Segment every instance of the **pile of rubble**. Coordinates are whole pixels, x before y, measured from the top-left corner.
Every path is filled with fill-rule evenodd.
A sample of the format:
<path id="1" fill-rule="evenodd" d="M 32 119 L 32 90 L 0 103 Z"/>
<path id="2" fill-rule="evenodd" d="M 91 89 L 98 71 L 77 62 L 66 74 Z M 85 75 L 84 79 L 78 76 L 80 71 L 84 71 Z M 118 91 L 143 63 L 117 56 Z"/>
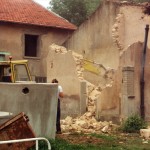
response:
<path id="1" fill-rule="evenodd" d="M 59 53 L 64 54 L 68 52 L 66 48 L 62 46 L 57 45 L 53 43 L 54 44 L 50 45 L 49 49 L 50 47 L 50 50 L 56 51 L 54 52 Z"/>
<path id="2" fill-rule="evenodd" d="M 118 126 L 114 124 L 110 121 L 111 122 L 103 121 L 105 122 L 98 121 L 95 119 L 96 109 L 96 101 L 98 98 L 102 89 L 102 87 L 100 86 L 96 86 L 92 84 L 87 81 L 87 89 L 88 95 L 87 108 L 87 112 L 83 115 L 79 117 L 73 118 L 69 116 L 68 115 L 65 119 L 61 120 L 61 124 L 62 132 L 65 133 L 71 133 L 75 132 L 82 133 L 102 133 L 100 132 L 108 133 L 117 128 Z M 79 54 L 72 51 L 72 55 L 75 61 L 76 65 L 76 70 L 79 80 L 84 80 L 85 82 L 83 75 L 84 68 L 83 67 L 83 56 Z M 56 51 L 54 52 L 64 54 L 68 52 L 68 51 L 65 47 L 56 45 L 57 44 L 52 44 L 50 47 L 50 49 Z M 112 74 L 112 70 L 110 71 L 109 71 L 105 69 L 105 76 L 108 76 L 107 78 L 110 78 L 109 75 L 110 74 Z M 110 75 L 111 77 L 112 75 Z"/>
<path id="3" fill-rule="evenodd" d="M 101 89 L 87 82 L 88 97 L 87 108 L 87 112 L 83 115 L 79 117 L 73 118 L 69 116 L 68 115 L 65 119 L 61 120 L 61 124 L 62 132 L 65 133 L 75 133 L 73 132 L 82 133 L 103 133 L 110 133 L 118 128 L 118 125 L 113 124 L 112 121 L 108 122 L 107 121 L 101 122 L 103 121 L 98 121 L 95 119 L 96 105 L 95 106 L 96 100 L 99 96 Z"/>

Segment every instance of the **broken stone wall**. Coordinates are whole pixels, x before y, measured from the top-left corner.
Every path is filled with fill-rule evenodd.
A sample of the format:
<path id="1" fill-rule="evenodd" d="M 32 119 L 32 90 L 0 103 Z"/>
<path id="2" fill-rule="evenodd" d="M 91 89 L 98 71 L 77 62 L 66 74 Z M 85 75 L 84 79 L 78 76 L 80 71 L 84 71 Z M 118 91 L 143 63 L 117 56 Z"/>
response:
<path id="1" fill-rule="evenodd" d="M 120 50 L 120 63 L 119 63 L 122 82 L 121 87 L 122 88 L 121 95 L 121 117 L 127 117 L 132 114 L 136 113 L 140 114 L 141 109 L 140 98 L 140 84 L 141 66 L 143 51 L 143 44 L 145 36 L 145 28 L 147 23 L 148 25 L 150 21 L 150 17 L 149 15 L 144 13 L 146 9 L 147 5 L 147 3 L 143 3 L 145 4 L 137 5 L 132 5 L 127 4 L 121 5 L 119 13 L 116 18 L 116 22 L 113 27 L 112 33 L 113 33 L 114 40 Z M 147 108 L 149 107 L 149 102 L 148 100 L 150 96 L 148 92 L 149 82 L 148 84 L 149 69 L 149 65 L 147 61 L 149 60 L 149 50 L 147 49 L 146 57 L 145 70 L 145 87 L 144 91 L 145 95 L 145 114 L 146 120 L 149 120 L 149 112 Z M 149 39 L 147 43 L 147 44 L 148 48 L 150 45 Z M 124 35 L 124 38 L 122 38 L 122 35 Z M 125 34 L 122 34 L 122 30 L 123 32 Z"/>
<path id="2" fill-rule="evenodd" d="M 97 119 L 104 119 L 124 116 L 128 116 L 132 113 L 136 113 L 140 111 L 139 97 L 140 93 L 139 88 L 139 80 L 140 72 L 137 68 L 138 64 L 140 68 L 140 62 L 139 49 L 143 49 L 142 48 L 141 44 L 136 43 L 139 41 L 144 42 L 145 27 L 150 21 L 149 15 L 145 14 L 144 11 L 148 3 L 142 4 L 133 4 L 126 2 L 122 2 L 104 1 L 103 3 L 92 16 L 79 27 L 79 28 L 72 36 L 64 45 L 69 49 L 71 49 L 78 53 L 82 54 L 83 58 L 101 65 L 105 67 L 106 69 L 110 68 L 114 69 L 115 73 L 111 76 L 112 80 L 110 82 L 106 82 L 107 78 L 100 78 L 103 80 L 99 80 L 99 75 L 92 74 L 90 71 L 84 70 L 84 79 L 93 83 L 97 86 L 100 83 L 104 83 L 103 89 L 101 88 L 99 97 L 96 101 L 96 113 Z M 135 93 L 135 99 L 130 101 L 129 99 L 132 99 L 132 95 L 128 97 L 127 91 L 130 90 L 126 87 L 126 83 L 122 83 L 122 79 L 127 77 L 128 79 L 133 75 L 134 83 L 133 81 L 134 86 L 133 86 Z M 146 118 L 149 118 L 148 104 L 149 104 L 148 100 L 149 96 L 148 91 L 149 84 L 147 82 L 145 85 L 145 96 L 146 102 L 145 106 L 146 110 Z M 145 73 L 145 78 L 149 76 L 148 70 L 147 63 Z M 134 68 L 133 74 L 131 72 L 127 73 L 129 71 L 128 67 Z M 128 63 L 123 63 L 122 64 L 123 60 Z M 148 40 L 148 48 L 150 44 Z M 126 71 L 122 72 L 124 68 Z"/>
<path id="3" fill-rule="evenodd" d="M 121 94 L 122 92 L 121 103 L 121 117 L 124 118 L 129 116 L 132 114 L 136 114 L 134 113 L 140 114 L 140 83 L 141 65 L 142 55 L 143 43 L 139 42 L 132 44 L 122 55 L 120 59 L 120 72 L 122 72 L 122 81 L 121 85 L 122 89 Z"/>
<path id="4" fill-rule="evenodd" d="M 74 50 L 76 52 L 83 55 L 86 59 L 97 62 L 97 63 L 102 64 L 107 68 L 108 67 L 117 69 L 118 65 L 119 57 L 119 53 L 117 48 L 115 44 L 114 46 L 112 35 L 112 26 L 114 25 L 116 16 L 117 15 L 119 10 L 119 6 L 118 3 L 113 3 L 110 1 L 104 1 L 102 5 L 97 9 L 95 13 L 78 28 L 67 42 L 64 43 L 64 46 L 68 49 Z"/>
<path id="5" fill-rule="evenodd" d="M 117 45 L 115 45 L 113 40 L 112 33 L 112 28 L 115 23 L 115 19 L 118 13 L 119 9 L 119 4 L 108 1 L 104 1 L 103 3 L 89 19 L 83 23 L 67 42 L 64 45 L 69 49 L 71 49 L 78 53 L 82 54 L 83 58 L 89 62 L 91 62 L 92 70 L 92 71 L 88 68 L 84 67 L 83 75 L 85 80 L 86 80 L 94 85 L 95 87 L 93 91 L 96 91 L 97 95 L 95 99 L 94 98 L 94 102 L 96 105 L 96 115 L 99 120 L 101 116 L 103 119 L 107 119 L 103 117 L 102 111 L 105 115 L 107 110 L 108 111 L 107 116 L 113 116 L 119 115 L 118 97 L 119 93 L 114 95 L 117 96 L 112 99 L 111 97 L 113 94 L 112 95 L 106 94 L 110 97 L 106 100 L 99 96 L 103 94 L 103 90 L 107 87 L 111 86 L 112 83 L 114 79 L 113 80 L 115 70 L 118 68 L 119 62 L 119 51 Z M 97 68 L 98 72 L 96 71 L 94 74 L 94 68 Z M 96 94 L 92 91 L 92 95 Z"/>
<path id="6" fill-rule="evenodd" d="M 69 115 L 73 117 L 79 116 L 80 115 L 86 112 L 87 90 L 86 92 L 86 82 L 84 82 L 82 73 L 81 63 L 79 60 L 83 57 L 81 55 L 73 53 L 73 51 L 67 51 L 64 47 L 56 45 L 57 44 L 53 44 L 49 46 L 49 51 L 46 61 L 47 59 L 47 76 L 48 82 L 50 82 L 55 78 L 58 80 L 60 85 L 62 86 L 64 94 L 64 98 L 61 101 L 61 117 L 63 118 Z"/>
<path id="7" fill-rule="evenodd" d="M 121 4 L 119 12 L 116 17 L 116 21 L 114 25 L 113 26 L 112 30 L 112 34 L 114 41 L 119 49 L 121 50 L 125 50 L 132 44 L 139 41 L 143 42 L 144 41 L 145 33 L 145 28 L 146 24 L 149 24 L 150 20 L 150 19 L 149 15 L 145 14 L 144 11 L 146 8 L 146 4 L 136 5 L 131 4 L 127 3 Z M 150 44 L 148 41 L 148 46 L 150 46 Z"/>

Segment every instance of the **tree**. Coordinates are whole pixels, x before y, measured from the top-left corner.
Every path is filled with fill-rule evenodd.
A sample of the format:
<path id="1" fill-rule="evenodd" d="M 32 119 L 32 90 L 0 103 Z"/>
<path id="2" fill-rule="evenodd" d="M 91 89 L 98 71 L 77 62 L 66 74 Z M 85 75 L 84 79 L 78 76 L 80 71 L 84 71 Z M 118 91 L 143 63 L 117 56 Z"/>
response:
<path id="1" fill-rule="evenodd" d="M 72 23 L 78 26 L 85 20 L 87 19 L 89 15 L 91 15 L 92 12 L 96 9 L 100 2 L 100 0 L 51 0 L 50 2 L 51 10 L 56 13 L 58 14 Z"/>

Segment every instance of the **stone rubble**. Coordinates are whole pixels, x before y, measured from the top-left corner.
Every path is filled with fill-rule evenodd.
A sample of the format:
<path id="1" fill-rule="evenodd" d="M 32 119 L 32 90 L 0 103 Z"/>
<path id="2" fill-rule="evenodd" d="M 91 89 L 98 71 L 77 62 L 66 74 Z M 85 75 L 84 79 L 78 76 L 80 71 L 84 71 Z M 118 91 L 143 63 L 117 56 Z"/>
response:
<path id="1" fill-rule="evenodd" d="M 83 74 L 84 68 L 83 69 L 82 64 L 83 56 L 77 53 L 73 52 L 72 53 L 73 57 L 76 63 L 76 67 L 77 75 L 80 80 L 81 80 L 85 79 L 83 78 Z"/>
<path id="2" fill-rule="evenodd" d="M 65 133 L 71 133 L 75 132 L 82 133 L 107 133 L 111 132 L 111 130 L 115 129 L 117 126 L 111 123 L 113 122 L 109 121 L 111 122 L 103 121 L 105 122 L 98 121 L 95 119 L 96 105 L 95 106 L 96 101 L 98 98 L 102 89 L 100 86 L 96 87 L 96 86 L 87 81 L 87 89 L 88 95 L 87 108 L 87 112 L 83 115 L 79 117 L 73 118 L 69 116 L 68 115 L 65 119 L 61 120 L 61 124 L 62 132 Z M 76 65 L 76 70 L 79 80 L 84 80 L 83 73 L 84 69 L 82 66 L 82 64 L 83 56 L 79 54 L 72 51 L 72 55 L 75 61 Z M 68 51 L 65 47 L 56 45 L 57 44 L 52 44 L 50 47 L 50 49 L 56 51 L 54 52 L 64 54 L 68 52 Z M 110 70 L 105 69 L 105 74 L 103 75 L 107 78 L 111 78 L 112 74 L 112 70 L 108 69 Z"/>
<path id="3" fill-rule="evenodd" d="M 149 140 L 150 138 L 150 129 L 149 128 L 147 129 L 140 129 L 140 133 L 141 137 L 145 139 L 145 140 Z"/>
<path id="4" fill-rule="evenodd" d="M 61 120 L 61 124 L 62 132 L 65 133 L 74 133 L 72 132 L 85 133 L 108 133 L 117 128 L 118 126 L 114 124 L 110 121 L 111 122 L 103 121 L 105 122 L 98 121 L 95 119 L 96 107 L 95 103 L 99 96 L 102 89 L 100 86 L 96 87 L 96 86 L 87 81 L 87 89 L 88 95 L 87 108 L 87 112 L 83 115 L 79 117 L 73 118 L 69 116 L 68 115 L 65 119 Z M 84 69 L 82 64 L 83 60 L 83 56 L 79 54 L 72 51 L 72 54 L 76 64 L 76 70 L 79 80 L 84 80 L 83 73 Z M 64 54 L 68 52 L 68 51 L 65 47 L 56 45 L 57 44 L 52 44 L 50 47 L 50 49 L 56 51 L 54 52 Z M 105 75 L 104 73 L 105 78 L 111 78 L 113 73 L 113 70 L 108 70 L 105 68 L 104 67 L 105 71 Z"/>
<path id="5" fill-rule="evenodd" d="M 101 87 L 97 87 L 89 82 L 87 80 L 88 103 L 87 101 L 87 112 L 83 115 L 79 117 L 73 118 L 69 116 L 68 115 L 65 119 L 61 120 L 61 124 L 62 132 L 65 133 L 71 133 L 75 132 L 80 133 L 108 133 L 112 131 L 113 130 L 115 130 L 118 126 L 114 124 L 110 121 L 111 122 L 103 121 L 105 122 L 98 121 L 95 119 L 96 109 L 96 101 L 98 98 L 102 89 Z M 77 70 L 78 75 L 79 79 L 84 79 L 83 77 L 83 73 L 82 73 L 84 69 L 82 67 L 81 63 L 80 63 L 83 58 L 82 56 L 78 54 L 73 52 L 74 58 L 76 61 L 76 65 L 78 66 L 79 64 L 79 70 Z"/>
<path id="6" fill-rule="evenodd" d="M 53 43 L 54 44 L 50 45 L 50 50 L 52 50 L 56 52 L 57 53 L 59 53 L 64 54 L 68 52 L 66 48 L 62 46 L 57 45 Z"/>

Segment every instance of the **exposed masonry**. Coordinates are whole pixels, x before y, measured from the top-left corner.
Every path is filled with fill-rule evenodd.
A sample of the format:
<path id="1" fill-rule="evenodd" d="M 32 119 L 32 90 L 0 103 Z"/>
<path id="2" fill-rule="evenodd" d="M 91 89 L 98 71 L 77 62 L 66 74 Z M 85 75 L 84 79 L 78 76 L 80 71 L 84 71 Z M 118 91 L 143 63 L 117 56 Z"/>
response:
<path id="1" fill-rule="evenodd" d="M 73 118 L 69 116 L 68 116 L 63 120 L 61 120 L 61 123 L 62 131 L 66 133 L 69 132 L 74 132 L 95 133 L 108 132 L 114 129 L 115 129 L 116 125 L 112 124 L 112 122 L 108 122 L 106 121 L 104 122 L 98 121 L 95 119 L 96 107 L 96 101 L 99 97 L 100 94 L 102 90 L 108 86 L 111 86 L 111 84 L 106 84 L 106 86 L 105 87 L 101 87 L 101 85 L 96 86 L 87 81 L 86 80 L 87 84 L 88 101 L 87 104 L 87 112 L 83 115 L 79 117 Z M 72 51 L 72 53 L 74 60 L 76 64 L 76 70 L 79 80 L 83 80 L 85 81 L 83 74 L 84 70 L 83 65 L 83 56 L 79 54 Z M 100 66 L 104 73 L 103 72 L 102 77 L 105 79 L 103 80 L 108 80 L 110 83 L 113 82 L 113 78 L 114 70 L 112 69 L 106 69 L 103 65 L 99 64 L 96 65 Z M 53 50 L 57 53 L 63 54 L 67 53 L 67 49 L 64 47 L 54 44 L 51 45 L 51 50 Z M 95 63 L 94 61 L 93 63 Z"/>
<path id="2" fill-rule="evenodd" d="M 121 12 L 120 14 L 118 14 L 116 18 L 116 22 L 112 28 L 112 35 L 114 42 L 117 46 L 120 51 L 124 49 L 123 40 L 124 30 L 123 29 L 125 28 L 122 28 L 124 19 L 124 16 Z M 121 34 L 121 38 L 120 36 Z"/>

